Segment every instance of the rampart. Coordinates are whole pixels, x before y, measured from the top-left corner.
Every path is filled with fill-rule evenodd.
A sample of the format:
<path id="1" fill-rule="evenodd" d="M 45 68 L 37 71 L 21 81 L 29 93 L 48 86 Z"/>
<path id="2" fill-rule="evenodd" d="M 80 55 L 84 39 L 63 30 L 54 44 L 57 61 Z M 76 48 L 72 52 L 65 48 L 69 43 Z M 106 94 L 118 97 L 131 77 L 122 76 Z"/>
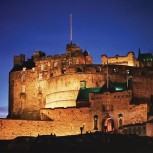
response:
<path id="1" fill-rule="evenodd" d="M 95 87 L 102 87 L 106 83 L 107 75 L 107 66 L 99 65 L 72 65 L 65 68 L 63 73 L 63 67 L 58 67 L 51 70 L 47 69 L 42 71 L 40 71 L 37 66 L 35 69 L 30 69 L 19 71 L 15 71 L 10 73 L 10 97 L 9 108 L 13 118 L 28 119 L 38 119 L 39 117 L 38 113 L 41 108 L 72 107 L 76 106 L 76 99 L 78 92 L 80 88 L 80 81 L 86 80 L 86 88 Z M 131 85 L 133 92 L 133 96 L 140 98 L 143 94 L 146 98 L 150 99 L 153 92 L 153 80 L 150 76 L 152 75 L 152 71 L 146 68 L 139 68 L 124 66 L 112 65 L 108 65 L 108 77 L 111 82 L 126 82 L 129 77 L 132 81 Z"/>

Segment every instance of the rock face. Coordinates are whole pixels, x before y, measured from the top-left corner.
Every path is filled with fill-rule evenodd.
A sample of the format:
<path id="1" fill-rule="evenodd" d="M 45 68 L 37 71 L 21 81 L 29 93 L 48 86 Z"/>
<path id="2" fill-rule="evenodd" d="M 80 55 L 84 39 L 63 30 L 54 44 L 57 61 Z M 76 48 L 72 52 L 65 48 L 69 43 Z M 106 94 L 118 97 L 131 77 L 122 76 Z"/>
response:
<path id="1" fill-rule="evenodd" d="M 53 133 L 57 135 L 66 135 L 83 133 L 87 131 L 95 132 L 96 131 L 111 132 L 123 127 L 124 125 L 142 123 L 147 122 L 147 114 L 149 110 L 152 103 L 153 89 L 153 72 L 152 68 L 145 68 L 122 65 L 114 65 L 92 64 L 92 58 L 87 51 L 83 52 L 81 48 L 71 43 L 66 46 L 66 54 L 51 56 L 46 56 L 45 52 L 39 51 L 35 52 L 31 59 L 25 61 L 25 55 L 15 56 L 14 59 L 14 66 L 9 75 L 9 110 L 8 119 L 1 119 L 0 121 L 1 125 L 0 138 L 13 138 L 17 136 L 25 135 L 34 136 Z M 128 53 L 127 59 L 125 56 L 123 61 L 128 60 L 130 63 L 132 58 L 136 61 L 133 53 Z M 109 59 L 109 63 L 111 63 L 111 59 Z"/>

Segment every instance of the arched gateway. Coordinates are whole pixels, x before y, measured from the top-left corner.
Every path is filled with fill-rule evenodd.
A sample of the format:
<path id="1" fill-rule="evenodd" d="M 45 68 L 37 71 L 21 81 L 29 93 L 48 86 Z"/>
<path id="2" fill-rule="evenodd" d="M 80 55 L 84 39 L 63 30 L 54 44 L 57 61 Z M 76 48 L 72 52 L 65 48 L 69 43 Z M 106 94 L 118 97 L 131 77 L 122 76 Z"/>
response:
<path id="1" fill-rule="evenodd" d="M 114 122 L 113 118 L 108 115 L 103 119 L 102 124 L 102 131 L 106 133 L 109 132 L 113 132 L 115 128 Z"/>

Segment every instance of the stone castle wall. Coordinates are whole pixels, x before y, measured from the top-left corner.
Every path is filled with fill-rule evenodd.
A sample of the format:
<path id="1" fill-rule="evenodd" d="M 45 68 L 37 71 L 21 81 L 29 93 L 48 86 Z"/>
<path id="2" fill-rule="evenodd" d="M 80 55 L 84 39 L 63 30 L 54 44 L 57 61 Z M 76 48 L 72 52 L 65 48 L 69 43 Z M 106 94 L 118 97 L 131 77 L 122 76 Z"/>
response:
<path id="1" fill-rule="evenodd" d="M 11 72 L 10 77 L 10 114 L 13 114 L 17 116 L 22 116 L 19 118 L 26 118 L 26 116 L 20 114 L 25 114 L 24 112 L 32 113 L 32 111 L 37 111 L 37 114 L 41 108 L 66 107 L 71 107 L 76 106 L 76 100 L 78 92 L 80 88 L 80 81 L 85 80 L 87 88 L 94 87 L 101 87 L 105 84 L 106 80 L 107 72 L 107 66 L 93 65 L 79 65 L 75 66 L 71 66 L 65 68 L 64 74 L 61 67 L 55 68 L 55 75 L 53 70 L 47 70 L 42 71 L 37 68 L 27 70 L 17 71 Z M 142 94 L 149 99 L 153 92 L 153 79 L 147 74 L 152 71 L 149 71 L 140 69 L 136 71 L 136 68 L 131 67 L 115 66 L 109 66 L 108 71 L 109 78 L 111 82 L 127 82 L 127 75 L 126 71 L 129 70 L 129 76 L 132 76 L 133 91 L 133 95 L 137 97 L 142 97 Z M 141 76 L 145 74 L 147 76 Z M 34 114 L 30 116 L 35 116 Z M 53 75 L 50 74 L 53 73 Z"/>
<path id="2" fill-rule="evenodd" d="M 106 63 L 111 64 L 122 65 L 133 66 L 137 66 L 138 67 L 139 66 L 139 62 L 137 61 L 135 57 L 134 52 L 130 52 L 126 55 L 128 56 L 121 56 L 117 55 L 114 57 L 107 57 L 107 55 L 102 55 L 101 58 L 102 56 L 101 60 L 102 58 L 102 64 L 108 64 Z"/>
<path id="3" fill-rule="evenodd" d="M 123 124 L 125 125 L 138 123 L 142 123 L 147 121 L 147 104 L 143 104 L 135 105 L 131 104 L 132 95 L 132 91 L 130 90 L 126 90 L 128 91 L 116 92 L 114 93 L 106 92 L 102 94 L 99 94 L 91 93 L 90 96 L 91 107 L 92 111 L 98 111 L 103 113 L 101 114 L 105 114 L 109 113 L 109 115 L 113 117 L 116 121 L 118 123 L 119 118 L 119 114 L 122 114 Z M 102 109 L 105 107 L 109 106 L 108 110 L 107 110 Z M 118 124 L 117 127 L 118 129 Z"/>
<path id="4" fill-rule="evenodd" d="M 133 93 L 135 97 L 142 98 L 150 100 L 150 99 L 153 94 L 153 79 L 148 77 L 140 77 L 142 78 L 138 77 L 133 77 Z"/>
<path id="5" fill-rule="evenodd" d="M 38 134 L 43 135 L 54 133 L 57 135 L 67 135 L 80 134 L 80 127 L 83 127 L 83 134 L 87 131 L 94 132 L 94 116 L 98 114 L 98 124 L 97 126 L 99 131 L 103 130 L 104 121 L 108 114 L 114 121 L 115 129 L 118 129 L 119 125 L 119 114 L 122 114 L 123 125 L 124 125 L 146 122 L 147 120 L 147 104 L 131 105 L 130 102 L 132 98 L 132 94 L 131 90 L 127 91 L 119 92 L 112 93 L 106 92 L 102 94 L 98 94 L 90 93 L 90 101 L 91 103 L 90 108 L 80 108 L 72 107 L 74 108 L 42 109 L 40 111 L 40 117 L 41 121 L 19 120 L 12 120 L 2 119 L 0 120 L 1 124 L 0 139 L 9 139 L 14 138 L 17 136 L 25 135 L 32 136 L 37 136 Z M 113 105 L 113 110 L 109 111 L 103 111 L 102 107 L 103 103 L 105 105 L 110 104 L 108 105 Z M 119 80 L 121 77 L 119 74 Z"/>
<path id="6" fill-rule="evenodd" d="M 68 109 L 62 110 L 61 109 L 62 113 L 60 113 L 60 110 L 56 110 L 53 112 L 52 113 L 54 114 L 53 117 L 57 116 L 51 121 L 42 121 L 22 120 L 18 120 L 0 119 L 1 130 L 0 131 L 0 139 L 10 139 L 14 138 L 18 136 L 38 136 L 38 134 L 41 135 L 51 135 L 49 134 L 54 133 L 58 136 L 69 135 L 73 135 L 80 134 L 80 127 L 84 127 L 83 132 L 84 133 L 86 133 L 86 131 L 94 131 L 93 128 L 93 119 L 91 114 L 89 114 L 89 110 L 88 109 L 84 109 L 76 111 L 76 109 L 72 108 L 74 109 Z M 47 110 L 45 109 L 40 113 L 43 113 L 42 118 L 43 119 L 47 120 L 46 119 L 46 117 L 44 118 L 46 112 L 48 114 Z M 73 110 L 74 112 L 74 113 L 72 112 Z"/>

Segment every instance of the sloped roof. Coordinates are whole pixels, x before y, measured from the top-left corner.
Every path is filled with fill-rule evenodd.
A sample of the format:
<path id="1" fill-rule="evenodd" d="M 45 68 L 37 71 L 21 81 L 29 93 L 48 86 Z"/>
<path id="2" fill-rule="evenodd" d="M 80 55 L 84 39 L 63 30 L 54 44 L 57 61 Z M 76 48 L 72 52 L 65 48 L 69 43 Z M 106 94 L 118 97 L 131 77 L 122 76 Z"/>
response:
<path id="1" fill-rule="evenodd" d="M 98 93 L 102 92 L 102 87 L 96 87 L 92 88 L 80 88 L 77 98 L 76 102 L 77 101 L 89 101 L 89 93 Z"/>
<path id="2" fill-rule="evenodd" d="M 25 66 L 27 70 L 28 69 L 33 69 L 31 68 L 35 67 L 35 63 L 33 61 L 29 60 L 30 61 L 27 61 L 20 65 L 18 64 L 13 67 L 11 71 L 11 72 L 15 71 L 19 71 L 23 69 Z"/>
<path id="3" fill-rule="evenodd" d="M 140 61 L 149 61 L 153 59 L 153 55 L 150 53 L 146 53 L 144 54 L 140 54 L 138 58 Z"/>
<path id="4" fill-rule="evenodd" d="M 117 92 L 127 90 L 127 84 L 128 83 L 124 82 L 119 83 L 121 82 L 117 82 L 115 83 L 110 83 L 110 85 L 108 89 L 106 87 L 106 85 L 105 85 L 102 87 L 84 88 L 80 88 L 77 98 L 76 102 L 77 100 L 77 102 L 80 101 L 89 101 L 89 93 L 104 93 L 106 91 L 113 92 Z"/>

